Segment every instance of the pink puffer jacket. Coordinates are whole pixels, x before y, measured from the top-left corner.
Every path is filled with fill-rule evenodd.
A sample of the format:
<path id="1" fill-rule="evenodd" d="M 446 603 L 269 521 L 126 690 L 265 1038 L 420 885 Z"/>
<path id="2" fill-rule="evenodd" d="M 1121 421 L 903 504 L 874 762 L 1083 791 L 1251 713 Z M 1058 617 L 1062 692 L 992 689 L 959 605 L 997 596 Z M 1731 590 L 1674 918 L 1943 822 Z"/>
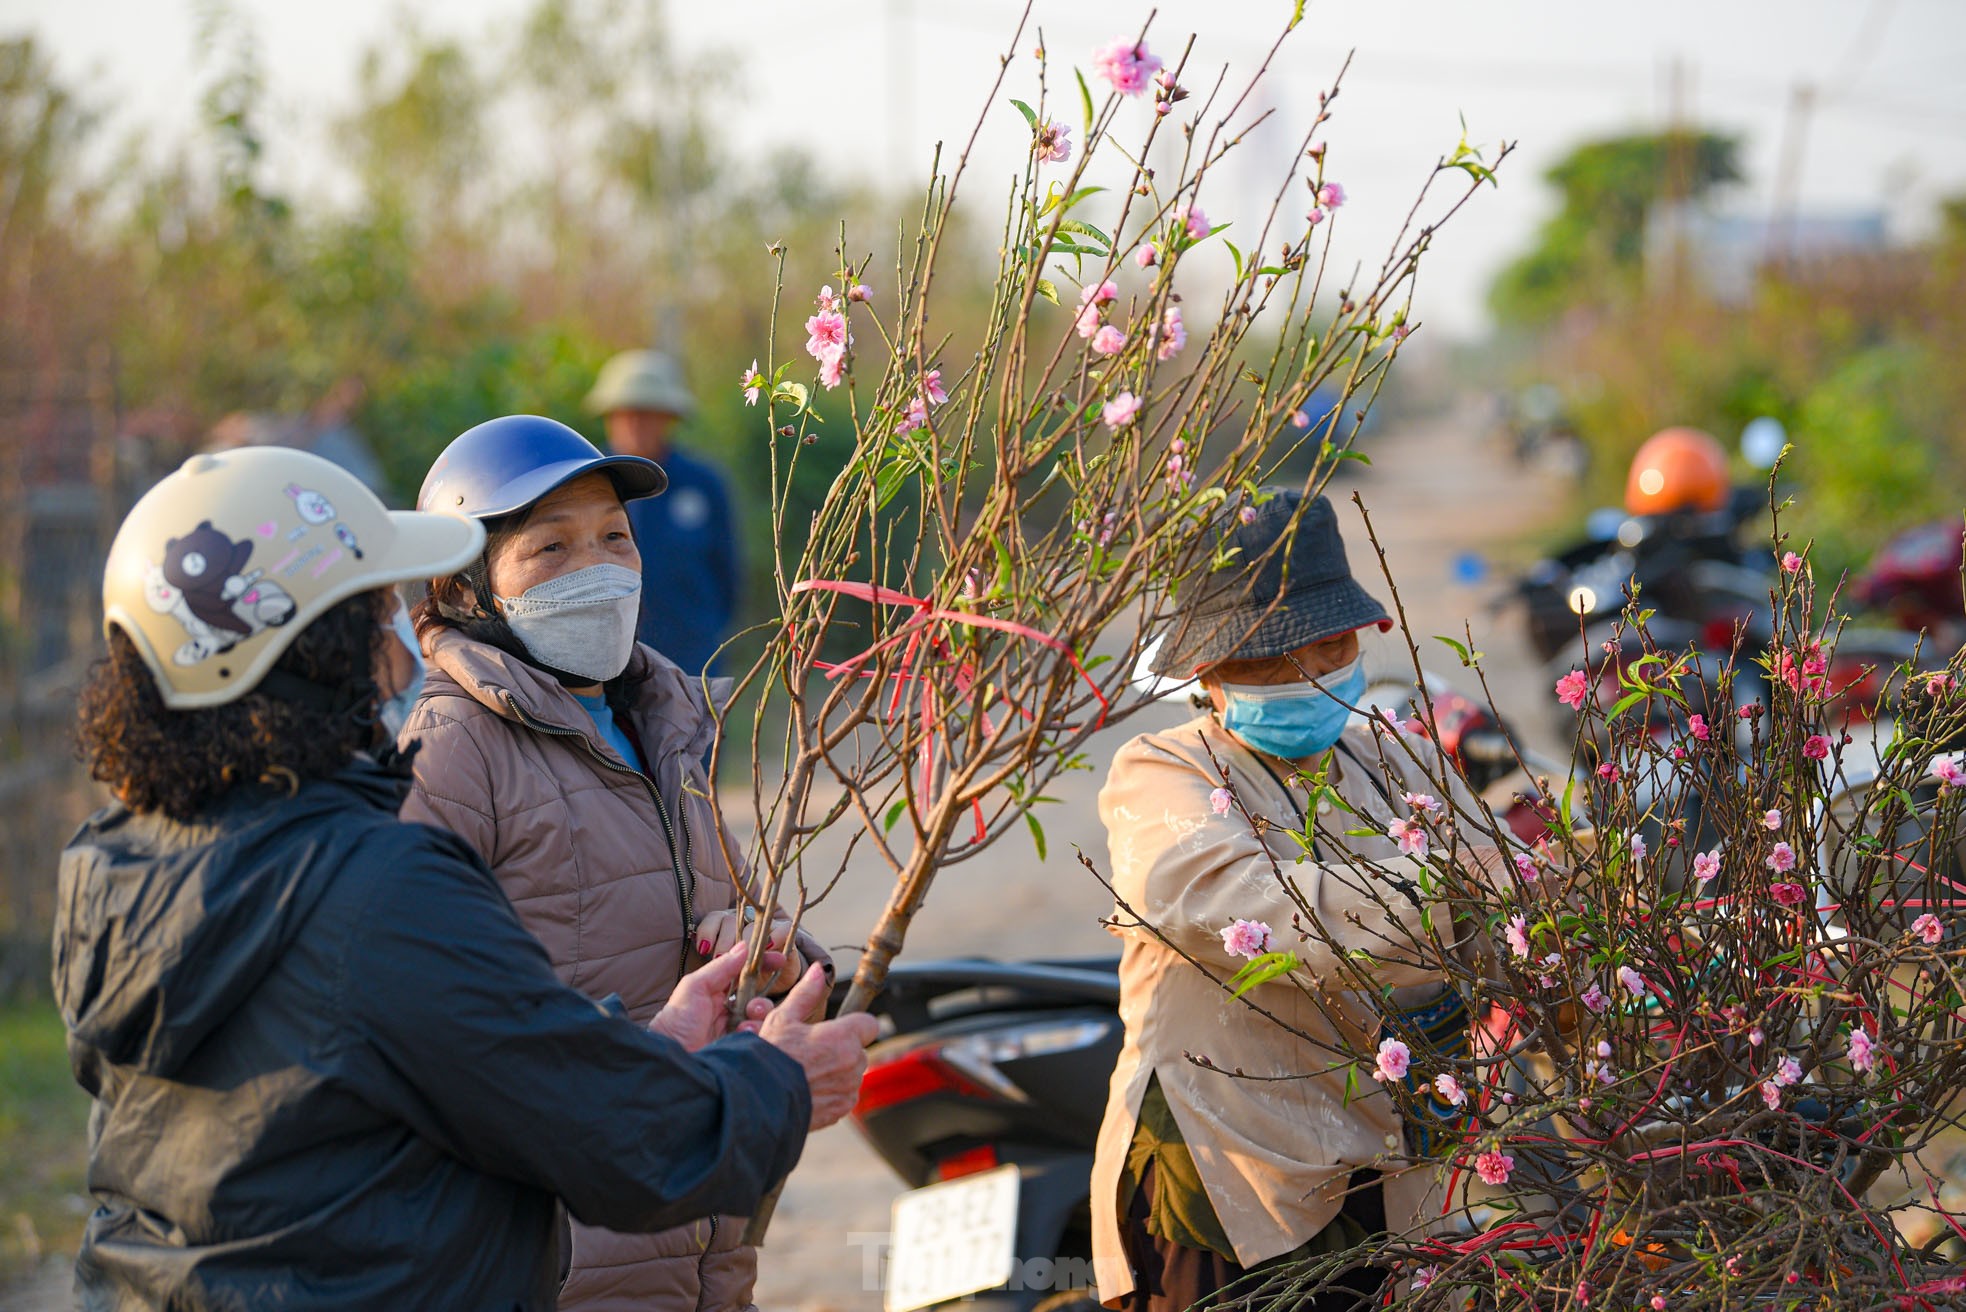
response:
<path id="1" fill-rule="evenodd" d="M 497 649 L 440 626 L 423 635 L 429 675 L 402 737 L 417 744 L 414 787 L 401 817 L 451 829 L 473 844 L 495 873 L 527 929 L 543 943 L 561 979 L 595 999 L 617 994 L 633 1019 L 647 1023 L 685 972 L 702 964 L 693 947 L 696 924 L 705 914 L 734 905 L 734 879 L 749 878 L 739 843 L 715 825 L 702 758 L 714 731 L 702 684 L 645 645 L 636 647 L 626 675 L 634 689 L 633 734 L 648 761 L 650 776 L 633 769 L 603 740 L 584 708 L 555 680 Z M 740 1312 L 750 1307 L 757 1252 L 741 1243 L 743 1220 L 724 1217 L 650 1235 L 620 1234 L 572 1222 L 572 1264 L 559 1307 L 584 1312 Z M 796 945 L 807 961 L 827 960 L 825 952 L 802 933 Z"/>

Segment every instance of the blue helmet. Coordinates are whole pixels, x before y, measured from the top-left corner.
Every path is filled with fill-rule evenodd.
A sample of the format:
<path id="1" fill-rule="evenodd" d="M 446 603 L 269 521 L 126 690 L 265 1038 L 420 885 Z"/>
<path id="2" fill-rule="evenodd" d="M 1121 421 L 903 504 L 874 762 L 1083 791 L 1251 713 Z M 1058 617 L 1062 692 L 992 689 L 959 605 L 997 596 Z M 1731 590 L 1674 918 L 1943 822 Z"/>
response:
<path id="1" fill-rule="evenodd" d="M 592 471 L 607 474 L 623 502 L 662 493 L 668 484 L 665 472 L 654 462 L 637 456 L 604 454 L 575 430 L 552 419 L 529 415 L 508 415 L 480 423 L 453 439 L 432 465 L 418 494 L 417 509 L 484 520 L 523 510 L 571 480 Z"/>

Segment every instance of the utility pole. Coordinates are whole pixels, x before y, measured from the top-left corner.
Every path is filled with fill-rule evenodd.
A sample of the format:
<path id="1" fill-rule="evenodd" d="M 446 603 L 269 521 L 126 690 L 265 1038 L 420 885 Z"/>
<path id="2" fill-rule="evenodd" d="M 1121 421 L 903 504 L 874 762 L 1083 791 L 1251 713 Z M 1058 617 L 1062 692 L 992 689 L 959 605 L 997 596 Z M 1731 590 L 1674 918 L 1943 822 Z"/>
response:
<path id="1" fill-rule="evenodd" d="M 1769 226 L 1769 260 L 1779 266 L 1789 264 L 1793 259 L 1794 233 L 1807 136 L 1817 97 L 1816 87 L 1806 81 L 1799 81 L 1792 89 L 1783 122 L 1780 151 L 1773 189 L 1773 205 Z"/>

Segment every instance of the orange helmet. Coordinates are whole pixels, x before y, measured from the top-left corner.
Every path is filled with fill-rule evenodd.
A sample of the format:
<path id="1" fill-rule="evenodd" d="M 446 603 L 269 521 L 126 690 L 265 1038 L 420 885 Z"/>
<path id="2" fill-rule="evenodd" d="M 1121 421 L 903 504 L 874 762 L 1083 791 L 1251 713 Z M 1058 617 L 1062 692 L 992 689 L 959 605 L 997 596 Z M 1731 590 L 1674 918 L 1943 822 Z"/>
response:
<path id="1" fill-rule="evenodd" d="M 1694 428 L 1675 427 L 1662 430 L 1644 443 L 1632 460 L 1625 495 L 1625 508 L 1632 515 L 1656 515 L 1682 510 L 1718 511 L 1728 503 L 1731 482 L 1724 451 L 1712 436 Z"/>

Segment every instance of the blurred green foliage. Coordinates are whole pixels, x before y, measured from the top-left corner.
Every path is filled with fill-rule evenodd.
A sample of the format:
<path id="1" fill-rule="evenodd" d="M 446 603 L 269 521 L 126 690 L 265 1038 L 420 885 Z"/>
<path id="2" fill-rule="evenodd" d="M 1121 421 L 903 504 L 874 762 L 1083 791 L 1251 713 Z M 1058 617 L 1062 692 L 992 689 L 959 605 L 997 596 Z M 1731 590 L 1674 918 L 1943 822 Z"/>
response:
<path id="1" fill-rule="evenodd" d="M 53 1255 L 69 1256 L 77 1249 L 88 1208 L 85 1193 L 87 1099 L 69 1072 L 62 1020 L 51 1002 L 0 1004 L 0 1288 L 36 1263 Z"/>
<path id="2" fill-rule="evenodd" d="M 1717 187 L 1741 180 L 1738 138 L 1707 132 L 1670 132 L 1593 141 L 1574 150 L 1548 170 L 1543 177 L 1561 196 L 1559 211 L 1542 226 L 1531 249 L 1504 269 L 1491 287 L 1490 306 L 1503 324 L 1544 324 L 1572 306 L 1626 300 L 1640 288 L 1647 221 L 1661 204 L 1697 200 Z"/>
<path id="3" fill-rule="evenodd" d="M 1793 447 L 1780 483 L 1797 501 L 1784 524 L 1801 539 L 1815 539 L 1820 571 L 1858 567 L 1888 538 L 1917 522 L 1959 515 L 1966 482 L 1966 372 L 1957 369 L 1966 341 L 1966 199 L 1946 203 L 1937 234 L 1921 244 L 1763 262 L 1745 299 L 1719 299 L 1694 281 L 1644 269 L 1642 186 L 1659 180 L 1666 138 L 1624 138 L 1581 147 L 1550 175 L 1564 193 L 1564 209 L 1543 232 L 1539 245 L 1497 280 L 1493 303 L 1530 339 L 1514 372 L 1523 381 L 1546 380 L 1562 392 L 1565 416 L 1592 453 L 1584 495 L 1594 504 L 1619 504 L 1631 455 L 1649 435 L 1672 424 L 1705 428 L 1732 449 L 1748 420 L 1767 415 L 1785 424 Z M 1687 175 L 1696 192 L 1736 178 L 1737 142 L 1699 132 Z M 1606 226 L 1596 237 L 1556 236 L 1595 209 Z M 1577 280 L 1568 285 L 1530 273 L 1560 268 Z M 1735 471 L 1744 483 L 1766 478 L 1742 464 Z"/>
<path id="4" fill-rule="evenodd" d="M 720 137 L 719 120 L 742 87 L 741 65 L 725 50 L 688 57 L 670 39 L 659 0 L 537 0 L 516 25 L 467 40 L 430 35 L 404 10 L 361 60 L 355 101 L 331 123 L 332 175 L 305 189 L 281 180 L 308 173 L 272 156 L 266 81 L 252 27 L 222 3 L 202 9 L 201 131 L 191 141 L 162 143 L 133 136 L 106 156 L 100 148 L 116 124 L 92 108 L 90 90 L 66 87 L 31 39 L 0 42 L 0 194 L 19 197 L 0 214 L 0 307 L 28 332 L 0 334 L 0 370 L 79 361 L 96 342 L 113 344 L 119 408 L 142 416 L 149 468 L 160 473 L 204 441 L 218 419 L 239 411 L 351 423 L 374 447 L 398 503 L 413 497 L 432 458 L 457 433 L 500 412 L 547 413 L 600 440 L 600 423 L 579 408 L 600 364 L 618 349 L 655 344 L 680 356 L 701 408 L 677 436 L 731 472 L 745 517 L 752 617 L 771 611 L 768 434 L 764 410 L 743 407 L 736 378 L 755 356 L 769 364 L 775 242 L 787 249 L 781 350 L 797 354 L 811 293 L 840 279 L 842 231 L 853 258 L 892 271 L 895 236 L 878 198 L 842 185 L 791 153 L 739 152 Z M 792 539 L 852 444 L 844 402 L 829 395 L 818 442 L 804 451 L 787 528 Z M 956 261 L 944 273 L 952 322 L 984 285 Z"/>

